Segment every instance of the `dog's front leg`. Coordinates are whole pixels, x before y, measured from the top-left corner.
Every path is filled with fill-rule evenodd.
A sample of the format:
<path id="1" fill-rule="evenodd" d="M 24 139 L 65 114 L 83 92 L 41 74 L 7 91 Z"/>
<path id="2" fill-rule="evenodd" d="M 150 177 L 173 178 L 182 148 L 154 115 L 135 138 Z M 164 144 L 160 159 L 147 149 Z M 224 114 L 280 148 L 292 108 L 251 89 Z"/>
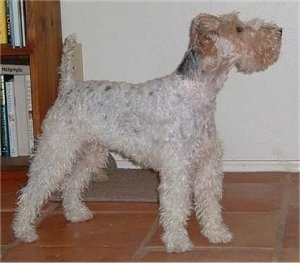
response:
<path id="1" fill-rule="evenodd" d="M 197 164 L 198 169 L 196 173 L 193 186 L 194 188 L 194 194 L 196 215 L 203 228 L 201 233 L 208 238 L 211 243 L 226 243 L 232 241 L 232 235 L 227 226 L 223 223 L 222 212 L 222 208 L 219 202 L 222 197 L 223 188 L 222 185 L 223 178 L 222 163 L 221 156 L 222 158 L 222 150 L 218 143 L 212 143 L 211 147 L 204 149 L 199 149 L 200 156 L 196 158 L 198 165 Z"/>
<path id="2" fill-rule="evenodd" d="M 168 252 L 182 252 L 190 250 L 193 246 L 189 239 L 186 227 L 191 208 L 191 181 L 190 174 L 183 159 L 179 160 L 178 157 L 174 157 L 172 161 L 167 164 L 161 172 L 161 182 L 159 187 L 160 201 L 160 222 L 165 232 L 162 237 L 164 243 Z"/>

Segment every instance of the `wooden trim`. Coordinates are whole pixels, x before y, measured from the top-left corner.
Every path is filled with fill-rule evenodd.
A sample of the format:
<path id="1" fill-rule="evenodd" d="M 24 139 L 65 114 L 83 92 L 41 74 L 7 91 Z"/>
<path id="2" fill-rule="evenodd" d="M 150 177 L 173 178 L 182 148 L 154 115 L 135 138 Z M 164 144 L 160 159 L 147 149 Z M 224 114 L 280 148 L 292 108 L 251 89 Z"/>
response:
<path id="1" fill-rule="evenodd" d="M 60 64 L 60 53 L 62 46 L 61 19 L 59 1 L 27 1 L 26 10 L 28 15 L 27 18 L 27 43 L 34 49 L 30 56 L 30 62 L 32 89 L 33 113 L 34 132 L 37 137 L 41 131 L 41 124 L 48 110 L 52 105 L 57 95 L 57 89 L 59 81 L 58 69 Z"/>
<path id="2" fill-rule="evenodd" d="M 33 51 L 31 47 L 17 48 L 13 48 L 11 45 L 7 44 L 1 44 L 0 50 L 1 56 L 27 56 L 31 55 Z"/>

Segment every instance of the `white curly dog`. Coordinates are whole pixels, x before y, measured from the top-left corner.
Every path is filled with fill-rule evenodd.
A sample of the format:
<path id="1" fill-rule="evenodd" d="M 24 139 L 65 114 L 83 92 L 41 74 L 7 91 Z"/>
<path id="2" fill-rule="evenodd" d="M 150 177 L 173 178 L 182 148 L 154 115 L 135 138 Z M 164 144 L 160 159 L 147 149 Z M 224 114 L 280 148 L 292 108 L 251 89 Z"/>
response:
<path id="1" fill-rule="evenodd" d="M 48 199 L 51 193 L 59 188 L 63 191 L 63 206 L 66 219 L 72 222 L 84 221 L 92 218 L 92 214 L 82 201 L 82 194 L 90 180 L 92 173 L 105 166 L 109 150 L 119 152 L 145 167 L 154 169 L 160 173 L 161 182 L 159 187 L 160 203 L 160 222 L 165 231 L 162 238 L 168 252 L 181 252 L 190 250 L 193 246 L 188 236 L 186 226 L 193 204 L 204 235 L 213 243 L 230 242 L 232 235 L 222 219 L 220 201 L 222 194 L 222 180 L 223 176 L 221 164 L 222 151 L 217 135 L 214 118 L 216 107 L 216 98 L 231 69 L 236 68 L 238 72 L 249 73 L 264 70 L 277 61 L 281 47 L 282 29 L 274 24 L 255 19 L 245 22 L 240 21 L 236 13 L 219 16 L 200 14 L 193 19 L 190 30 L 190 43 L 182 62 L 174 72 L 164 77 L 137 84 L 108 81 L 75 81 L 73 77 L 72 64 L 72 56 L 76 40 L 75 36 L 71 35 L 65 40 L 60 71 L 61 77 L 58 97 L 43 123 L 42 134 L 30 167 L 28 185 L 21 190 L 16 216 L 13 223 L 13 229 L 16 237 L 25 242 L 31 242 L 37 239 L 36 226 L 41 207 Z"/>

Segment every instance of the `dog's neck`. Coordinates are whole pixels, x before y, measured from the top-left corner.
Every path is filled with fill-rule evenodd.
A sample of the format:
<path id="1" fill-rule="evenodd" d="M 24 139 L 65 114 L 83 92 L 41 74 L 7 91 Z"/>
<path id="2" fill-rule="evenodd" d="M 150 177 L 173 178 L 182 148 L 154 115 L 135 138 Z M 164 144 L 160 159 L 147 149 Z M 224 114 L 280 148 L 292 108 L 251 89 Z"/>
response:
<path id="1" fill-rule="evenodd" d="M 215 70 L 211 71 L 202 71 L 202 73 L 198 78 L 200 82 L 203 82 L 207 85 L 204 85 L 204 88 L 209 89 L 217 95 L 218 93 L 222 88 L 228 77 L 231 68 L 217 67 L 219 68 L 215 68 Z"/>
<path id="2" fill-rule="evenodd" d="M 213 93 L 217 94 L 223 86 L 227 78 L 230 71 L 234 66 L 234 62 L 232 58 L 228 57 L 227 59 L 209 56 L 201 57 L 199 50 L 192 48 L 187 51 L 181 63 L 177 68 L 175 72 L 183 81 L 189 82 L 202 92 Z"/>

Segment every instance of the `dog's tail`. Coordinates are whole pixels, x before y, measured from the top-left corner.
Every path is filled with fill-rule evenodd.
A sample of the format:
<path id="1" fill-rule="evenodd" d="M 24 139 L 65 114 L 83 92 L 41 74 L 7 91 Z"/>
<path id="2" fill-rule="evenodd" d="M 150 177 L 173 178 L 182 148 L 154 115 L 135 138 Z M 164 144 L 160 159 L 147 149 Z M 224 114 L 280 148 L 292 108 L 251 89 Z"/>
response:
<path id="1" fill-rule="evenodd" d="M 60 89 L 64 89 L 64 87 L 69 86 L 70 82 L 74 81 L 74 75 L 73 58 L 73 54 L 77 41 L 76 34 L 72 34 L 65 38 L 62 53 L 61 63 L 59 71 L 61 77 L 60 80 Z"/>

